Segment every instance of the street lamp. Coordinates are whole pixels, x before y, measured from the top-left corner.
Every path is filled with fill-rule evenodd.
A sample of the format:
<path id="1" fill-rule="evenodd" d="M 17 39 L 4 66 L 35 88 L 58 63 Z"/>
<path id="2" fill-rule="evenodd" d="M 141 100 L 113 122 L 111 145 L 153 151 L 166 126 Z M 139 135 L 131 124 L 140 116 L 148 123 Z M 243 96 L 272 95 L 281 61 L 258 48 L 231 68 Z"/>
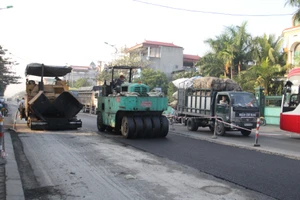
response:
<path id="1" fill-rule="evenodd" d="M 116 45 L 109 44 L 108 42 L 104 42 L 105 44 L 115 48 L 115 55 L 118 51 L 116 47 L 114 46 Z"/>
<path id="2" fill-rule="evenodd" d="M 14 7 L 10 5 L 11 6 L 7 6 L 3 8 L 0 8 L 0 10 L 12 8 Z"/>

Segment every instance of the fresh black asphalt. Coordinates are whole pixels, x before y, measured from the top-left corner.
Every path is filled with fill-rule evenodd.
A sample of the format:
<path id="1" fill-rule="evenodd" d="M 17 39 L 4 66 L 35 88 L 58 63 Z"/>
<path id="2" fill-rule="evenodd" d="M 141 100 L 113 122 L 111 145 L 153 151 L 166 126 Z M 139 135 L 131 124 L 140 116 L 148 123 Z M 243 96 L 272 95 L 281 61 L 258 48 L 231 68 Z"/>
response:
<path id="1" fill-rule="evenodd" d="M 169 134 L 166 138 L 160 139 L 139 139 L 131 140 L 120 138 L 115 138 L 119 141 L 123 143 L 159 156 L 164 157 L 182 164 L 187 165 L 198 170 L 209 174 L 221 179 L 225 180 L 280 200 L 293 200 L 300 199 L 300 191 L 299 187 L 300 179 L 300 161 L 281 156 L 264 153 L 253 150 L 219 144 L 172 134 Z"/>

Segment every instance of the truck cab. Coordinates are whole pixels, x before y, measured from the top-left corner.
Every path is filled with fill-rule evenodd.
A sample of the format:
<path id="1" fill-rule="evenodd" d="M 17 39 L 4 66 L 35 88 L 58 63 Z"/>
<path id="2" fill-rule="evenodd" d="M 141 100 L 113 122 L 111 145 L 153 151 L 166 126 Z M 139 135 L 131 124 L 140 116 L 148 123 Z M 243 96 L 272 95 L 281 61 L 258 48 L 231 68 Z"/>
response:
<path id="1" fill-rule="evenodd" d="M 252 93 L 237 91 L 228 91 L 226 92 L 218 92 L 216 96 L 215 111 L 215 116 L 218 118 L 217 129 L 216 131 L 218 135 L 224 135 L 226 130 L 240 130 L 242 134 L 246 136 L 252 132 L 250 130 L 256 127 L 257 119 L 259 116 L 259 109 L 257 101 L 255 97 Z M 220 103 L 223 97 L 227 98 L 228 104 Z"/>

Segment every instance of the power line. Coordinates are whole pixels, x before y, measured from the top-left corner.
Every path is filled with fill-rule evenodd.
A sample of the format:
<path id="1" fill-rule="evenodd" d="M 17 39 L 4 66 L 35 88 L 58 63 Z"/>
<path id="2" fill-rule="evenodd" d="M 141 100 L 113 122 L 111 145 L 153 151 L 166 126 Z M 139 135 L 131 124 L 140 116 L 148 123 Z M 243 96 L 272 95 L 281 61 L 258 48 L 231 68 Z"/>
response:
<path id="1" fill-rule="evenodd" d="M 199 13 L 210 14 L 220 15 L 235 16 L 240 16 L 257 17 L 261 17 L 278 16 L 285 16 L 294 15 L 294 13 L 290 14 L 256 14 L 241 14 L 223 13 L 219 12 L 207 11 L 195 10 L 182 8 L 174 7 L 158 4 L 148 2 L 137 0 L 132 0 L 141 3 L 150 5 L 164 8 L 176 10 L 183 11 Z"/>

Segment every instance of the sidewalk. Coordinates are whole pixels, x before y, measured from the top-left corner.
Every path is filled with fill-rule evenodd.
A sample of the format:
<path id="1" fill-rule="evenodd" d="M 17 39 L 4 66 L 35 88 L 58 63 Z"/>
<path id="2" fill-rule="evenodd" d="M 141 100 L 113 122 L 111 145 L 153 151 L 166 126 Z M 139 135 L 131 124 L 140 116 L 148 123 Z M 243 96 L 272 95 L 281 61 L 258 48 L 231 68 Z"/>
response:
<path id="1" fill-rule="evenodd" d="M 1 192 L 1 188 L 3 190 L 3 187 L 1 187 L 0 188 L 0 194 L 4 193 L 5 195 L 6 193 L 6 198 L 2 198 L 5 200 L 25 200 L 24 193 L 20 176 L 18 169 L 17 163 L 15 158 L 13 146 L 11 137 L 10 132 L 15 132 L 12 130 L 5 130 L 4 135 L 4 140 L 6 156 L 6 164 L 4 165 L 0 165 L 0 187 L 4 184 L 4 186 L 5 191 L 2 191 Z M 4 168 L 5 173 L 3 173 L 5 176 L 4 180 L 1 173 Z"/>

